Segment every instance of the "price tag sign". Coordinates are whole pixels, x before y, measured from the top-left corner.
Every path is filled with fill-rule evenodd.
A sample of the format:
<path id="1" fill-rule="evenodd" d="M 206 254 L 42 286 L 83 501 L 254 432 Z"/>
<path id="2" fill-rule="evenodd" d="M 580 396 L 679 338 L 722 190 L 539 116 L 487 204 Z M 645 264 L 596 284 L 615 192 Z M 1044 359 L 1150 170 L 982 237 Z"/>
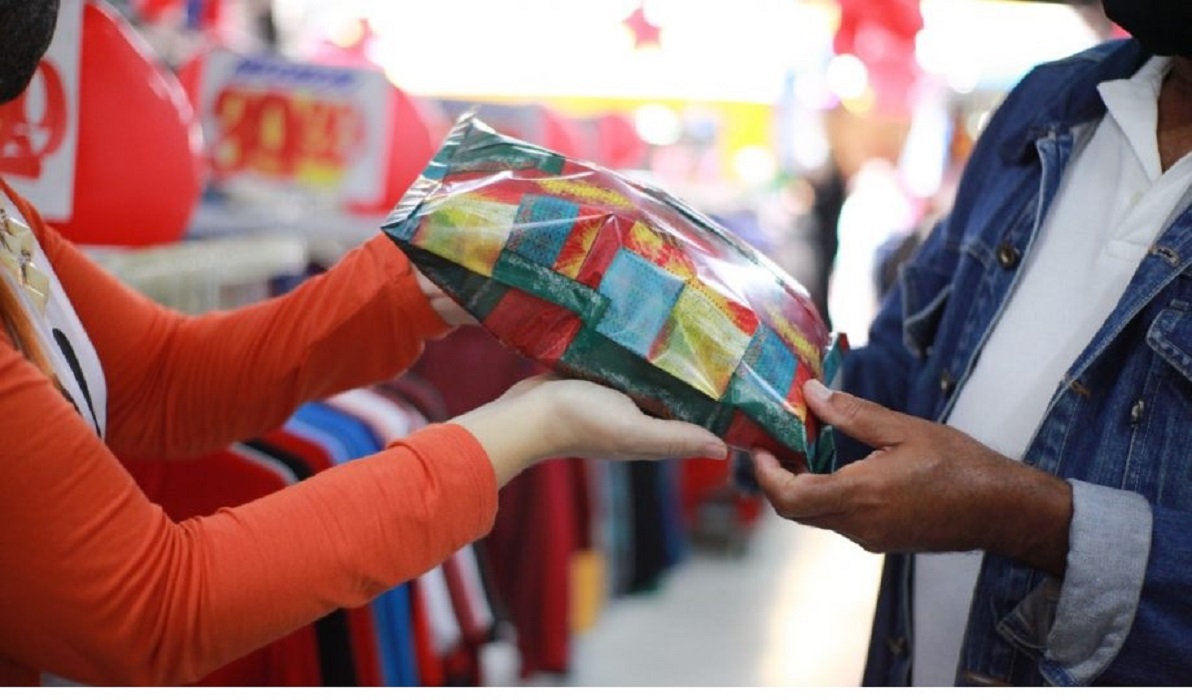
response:
<path id="1" fill-rule="evenodd" d="M 84 0 L 62 0 L 53 41 L 27 88 L 20 97 L 0 107 L 0 174 L 50 220 L 70 220 L 72 212 L 78 126 L 80 59 Z"/>
<path id="2" fill-rule="evenodd" d="M 291 197 L 296 190 L 334 201 L 368 200 L 379 196 L 383 188 L 388 148 L 388 84 L 384 74 L 377 70 L 298 63 L 272 57 L 249 57 L 218 49 L 208 56 L 204 67 L 198 107 L 215 179 L 230 193 L 241 187 L 260 193 L 262 185 Z"/>

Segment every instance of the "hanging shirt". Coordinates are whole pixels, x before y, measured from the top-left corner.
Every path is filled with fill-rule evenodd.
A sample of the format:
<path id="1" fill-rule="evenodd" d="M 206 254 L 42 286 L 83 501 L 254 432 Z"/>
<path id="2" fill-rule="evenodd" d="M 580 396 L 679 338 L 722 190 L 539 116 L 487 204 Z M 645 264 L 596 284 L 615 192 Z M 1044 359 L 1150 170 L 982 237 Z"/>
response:
<path id="1" fill-rule="evenodd" d="M 388 686 L 411 687 L 420 685 L 412 615 L 412 602 L 408 583 L 403 583 L 379 594 L 371 604 L 374 615 L 378 651 L 383 683 Z M 385 443 L 378 439 L 367 425 L 357 418 L 334 408 L 328 402 L 313 402 L 301 406 L 287 424 L 291 425 L 302 423 L 333 436 L 345 446 L 349 459 L 360 459 L 377 453 Z"/>
<path id="2" fill-rule="evenodd" d="M 351 654 L 355 667 L 355 677 L 359 686 L 374 687 L 383 685 L 383 681 L 375 622 L 368 606 L 343 610 L 346 615 L 351 636 Z M 304 478 L 327 471 L 336 464 L 327 450 L 316 441 L 305 438 L 282 427 L 268 433 L 257 441 L 286 452 L 301 460 L 308 473 Z"/>
<path id="3" fill-rule="evenodd" d="M 1021 459 L 1042 418 L 1055 387 L 1116 305 L 1146 252 L 1177 210 L 1187 205 L 1192 187 L 1192 159 L 1186 156 L 1162 173 L 1157 142 L 1157 100 L 1171 59 L 1155 57 L 1129 79 L 1108 81 L 1098 87 L 1108 110 L 1085 143 L 1073 156 L 1051 210 L 1025 262 L 1019 281 L 967 382 L 962 387 L 947 422 L 1007 457 Z M 934 686 L 954 684 L 964 630 L 981 561 L 980 552 L 915 555 L 913 683 Z"/>

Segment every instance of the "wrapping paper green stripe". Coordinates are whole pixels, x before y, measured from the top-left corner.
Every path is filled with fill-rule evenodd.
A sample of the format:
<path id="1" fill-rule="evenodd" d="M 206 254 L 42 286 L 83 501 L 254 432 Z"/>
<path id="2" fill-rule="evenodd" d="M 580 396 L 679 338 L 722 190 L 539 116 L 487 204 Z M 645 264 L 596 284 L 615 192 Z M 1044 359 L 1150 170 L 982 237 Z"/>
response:
<path id="1" fill-rule="evenodd" d="M 608 300 L 596 291 L 572 279 L 530 261 L 506 249 L 499 258 L 493 272 L 493 279 L 508 286 L 518 288 L 528 293 L 567 309 L 578 315 L 588 326 L 598 323 L 608 305 Z"/>

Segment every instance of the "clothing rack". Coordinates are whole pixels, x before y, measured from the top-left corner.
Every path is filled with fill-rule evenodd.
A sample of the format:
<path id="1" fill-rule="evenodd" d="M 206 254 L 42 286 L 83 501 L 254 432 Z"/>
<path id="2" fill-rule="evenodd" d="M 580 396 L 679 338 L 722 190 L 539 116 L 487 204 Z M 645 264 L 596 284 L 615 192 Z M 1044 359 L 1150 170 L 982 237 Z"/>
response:
<path id="1" fill-rule="evenodd" d="M 167 245 L 144 248 L 84 247 L 86 254 L 122 281 L 168 307 L 194 314 L 221 309 L 230 309 L 269 297 L 274 293 L 279 281 L 303 275 L 312 259 L 311 247 L 306 239 L 291 235 L 264 233 L 255 233 L 247 236 L 186 240 Z"/>

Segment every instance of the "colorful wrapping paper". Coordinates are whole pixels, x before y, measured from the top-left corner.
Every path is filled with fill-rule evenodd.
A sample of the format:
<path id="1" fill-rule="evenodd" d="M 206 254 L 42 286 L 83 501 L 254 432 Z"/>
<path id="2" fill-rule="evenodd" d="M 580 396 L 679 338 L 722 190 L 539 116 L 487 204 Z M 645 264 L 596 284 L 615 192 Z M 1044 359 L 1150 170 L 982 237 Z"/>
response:
<path id="1" fill-rule="evenodd" d="M 481 322 L 501 342 L 563 375 L 590 379 L 626 392 L 648 413 L 702 424 L 736 449 L 766 448 L 791 468 L 804 466 L 820 473 L 834 469 L 835 453 L 830 427 L 819 425 L 807 408 L 800 387 L 813 376 L 831 384 L 847 344 L 843 335 L 830 334 L 805 289 L 741 239 L 664 191 L 591 164 L 581 162 L 498 133 L 470 114 L 459 120 L 421 176 L 394 209 L 382 227 L 420 270 Z"/>

